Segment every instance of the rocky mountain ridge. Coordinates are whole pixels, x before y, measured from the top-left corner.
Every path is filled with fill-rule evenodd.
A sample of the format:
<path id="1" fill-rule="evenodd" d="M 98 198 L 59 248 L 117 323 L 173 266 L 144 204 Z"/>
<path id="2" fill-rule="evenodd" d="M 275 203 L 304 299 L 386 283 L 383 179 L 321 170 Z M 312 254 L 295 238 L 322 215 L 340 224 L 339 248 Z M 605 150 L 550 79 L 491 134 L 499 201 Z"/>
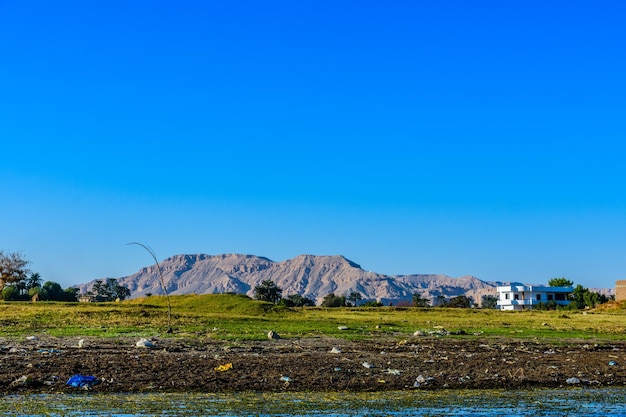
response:
<path id="1" fill-rule="evenodd" d="M 411 300 L 414 293 L 418 292 L 425 298 L 434 300 L 437 296 L 452 297 L 465 294 L 479 303 L 483 295 L 495 295 L 497 286 L 507 284 L 503 282 L 486 282 L 472 276 L 455 278 L 438 274 L 387 275 L 363 270 L 359 265 L 340 255 L 331 256 L 301 255 L 279 262 L 253 255 L 231 254 L 214 255 L 196 254 L 192 255 L 175 255 L 160 262 L 163 279 L 168 294 L 173 295 L 197 293 L 202 294 L 235 292 L 253 296 L 255 287 L 265 280 L 270 280 L 283 290 L 283 295 L 300 294 L 320 304 L 326 294 L 346 295 L 353 291 L 359 292 L 364 299 L 394 305 Z M 157 264 L 143 268 L 129 276 L 117 278 L 120 285 L 128 286 L 132 299 L 150 294 L 163 294 Z M 78 286 L 80 292 L 85 293 L 93 287 L 95 280 Z"/>

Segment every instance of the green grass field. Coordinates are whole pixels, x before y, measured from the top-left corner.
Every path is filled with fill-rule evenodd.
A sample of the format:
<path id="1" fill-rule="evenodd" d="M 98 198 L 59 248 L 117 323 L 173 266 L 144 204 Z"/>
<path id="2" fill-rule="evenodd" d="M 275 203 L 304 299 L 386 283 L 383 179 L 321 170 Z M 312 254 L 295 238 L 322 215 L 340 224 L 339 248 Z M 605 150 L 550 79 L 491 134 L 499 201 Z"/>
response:
<path id="1" fill-rule="evenodd" d="M 620 339 L 626 337 L 626 310 L 621 308 L 586 311 L 546 311 L 502 312 L 497 310 L 399 307 L 365 308 L 296 308 L 290 309 L 251 299 L 241 295 L 189 295 L 171 297 L 171 324 L 174 331 L 173 337 L 206 337 L 223 340 L 265 340 L 268 331 L 273 330 L 285 338 L 320 337 L 324 336 L 351 339 L 366 339 L 381 336 L 408 338 L 418 329 L 428 333 L 444 330 L 465 333 L 461 337 L 479 336 L 484 337 L 547 338 Z M 53 336 L 99 336 L 104 337 L 165 335 L 168 325 L 168 311 L 166 297 L 152 297 L 113 303 L 0 302 L 0 337 L 15 337 L 43 333 Z M 349 330 L 339 330 L 339 326 L 346 326 Z"/>

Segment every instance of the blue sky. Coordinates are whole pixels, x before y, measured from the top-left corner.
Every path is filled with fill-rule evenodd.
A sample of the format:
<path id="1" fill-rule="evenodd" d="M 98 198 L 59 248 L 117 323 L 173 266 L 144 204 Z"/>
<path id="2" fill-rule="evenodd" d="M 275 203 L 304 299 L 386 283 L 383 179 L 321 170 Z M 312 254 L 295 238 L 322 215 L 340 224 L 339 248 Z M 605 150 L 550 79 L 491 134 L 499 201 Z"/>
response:
<path id="1" fill-rule="evenodd" d="M 302 254 L 341 254 L 369 270 L 387 274 L 438 273 L 454 276 L 474 275 L 482 279 L 542 283 L 561 275 L 587 287 L 612 287 L 616 279 L 626 279 L 626 76 L 626 6 L 620 1 L 247 1 L 0 1 L 0 250 L 22 253 L 42 277 L 69 286 L 97 278 L 126 276 L 153 262 L 145 250 L 125 243 L 139 241 L 152 247 L 160 259 L 183 253 L 247 253 L 280 261 Z"/>

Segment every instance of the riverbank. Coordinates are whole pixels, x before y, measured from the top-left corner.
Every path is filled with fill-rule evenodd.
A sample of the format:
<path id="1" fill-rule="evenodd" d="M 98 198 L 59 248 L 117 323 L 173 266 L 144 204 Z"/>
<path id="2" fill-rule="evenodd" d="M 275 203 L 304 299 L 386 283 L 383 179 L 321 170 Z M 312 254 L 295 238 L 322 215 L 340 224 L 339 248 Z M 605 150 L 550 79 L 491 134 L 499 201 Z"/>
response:
<path id="1" fill-rule="evenodd" d="M 70 392 L 80 389 L 65 385 L 69 378 L 76 374 L 96 377 L 100 383 L 89 388 L 96 392 L 226 392 L 249 391 L 355 391 L 464 389 L 541 388 L 586 385 L 601 387 L 626 385 L 626 341 L 532 340 L 479 338 L 475 336 L 445 337 L 426 336 L 401 339 L 390 337 L 373 340 L 354 341 L 332 338 L 311 338 L 256 341 L 220 341 L 191 338 L 152 338 L 153 348 L 136 347 L 137 338 L 84 338 L 79 348 L 79 338 L 39 336 L 17 340 L 0 339 L 0 393 L 43 393 Z"/>

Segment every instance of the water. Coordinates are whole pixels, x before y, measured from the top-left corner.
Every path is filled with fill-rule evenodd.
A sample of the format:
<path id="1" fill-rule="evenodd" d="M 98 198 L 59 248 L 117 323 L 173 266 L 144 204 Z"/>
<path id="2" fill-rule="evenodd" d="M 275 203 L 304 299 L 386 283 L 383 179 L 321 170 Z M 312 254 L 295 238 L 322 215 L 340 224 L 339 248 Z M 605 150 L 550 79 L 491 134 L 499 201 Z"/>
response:
<path id="1" fill-rule="evenodd" d="M 0 404 L 0 416 L 106 416 L 119 417 L 142 416 L 280 416 L 284 417 L 307 416 L 311 417 L 418 416 L 578 416 L 626 416 L 626 405 L 623 401 L 626 388 L 596 389 L 489 391 L 446 391 L 428 392 L 424 391 L 380 393 L 291 393 L 193 394 L 77 394 L 15 395 L 5 396 Z"/>

